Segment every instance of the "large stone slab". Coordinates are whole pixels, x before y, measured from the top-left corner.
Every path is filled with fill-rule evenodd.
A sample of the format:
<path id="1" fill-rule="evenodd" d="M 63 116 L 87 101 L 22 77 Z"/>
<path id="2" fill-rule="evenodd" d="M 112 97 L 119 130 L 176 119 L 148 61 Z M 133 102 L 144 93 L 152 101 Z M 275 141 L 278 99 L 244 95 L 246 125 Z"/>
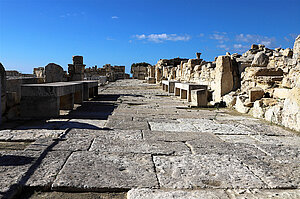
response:
<path id="1" fill-rule="evenodd" d="M 190 154 L 190 150 L 189 149 L 184 143 L 180 142 L 173 142 L 153 141 L 149 140 L 127 139 L 107 139 L 104 137 L 97 137 L 94 141 L 91 146 L 90 151 L 104 152 L 115 153 L 128 153 L 151 154 L 170 155 L 177 154 L 175 155 L 182 154 Z"/>
<path id="2" fill-rule="evenodd" d="M 236 125 L 230 124 L 217 123 L 216 121 L 207 119 L 197 119 L 199 120 L 195 120 L 191 121 L 196 128 L 201 132 L 210 132 L 216 134 L 231 134 L 238 135 L 242 134 L 246 135 L 251 134 L 255 134 L 255 132 L 244 126 L 237 124 Z"/>
<path id="3" fill-rule="evenodd" d="M 39 152 L 31 151 L 1 151 L 0 158 L 0 192 L 4 195 L 9 196 L 15 193 L 20 186 L 21 186 L 24 179 L 24 175 L 25 177 L 27 172 L 28 174 L 29 169 L 34 163 L 39 156 L 40 154 Z"/>
<path id="4" fill-rule="evenodd" d="M 258 189 L 250 190 L 234 190 L 228 189 L 230 190 L 226 190 L 226 192 L 230 198 L 239 199 L 251 198 L 256 199 L 272 198 L 273 199 L 296 199 L 300 198 L 300 190 L 298 189 L 289 189 L 285 190 L 275 189 L 257 190 Z"/>
<path id="5" fill-rule="evenodd" d="M 219 198 L 224 199 L 229 199 L 228 195 L 226 194 L 224 190 L 217 189 L 211 190 L 213 189 L 195 190 L 167 190 L 153 189 L 141 188 L 139 189 L 131 189 L 127 194 L 127 198 L 130 199 L 182 199 L 184 198 L 189 199 L 215 199 Z"/>
<path id="6" fill-rule="evenodd" d="M 187 141 L 186 144 L 189 145 L 193 154 L 210 154 L 229 155 L 233 155 L 239 158 L 254 156 L 254 157 L 261 156 L 265 155 L 265 153 L 253 145 L 249 144 L 241 143 L 234 143 L 218 142 L 220 143 L 214 142 L 200 142 L 196 140 L 192 140 L 194 141 Z"/>
<path id="7" fill-rule="evenodd" d="M 94 138 L 99 137 L 106 139 L 142 139 L 142 135 L 141 130 L 122 130 L 118 129 L 114 130 L 100 130 L 80 129 L 72 129 L 66 134 L 65 138 L 81 138 L 90 137 Z"/>
<path id="8" fill-rule="evenodd" d="M 41 156 L 40 155 L 41 158 L 36 166 L 32 168 L 31 175 L 32 176 L 28 176 L 28 180 L 26 181 L 25 186 L 36 187 L 50 188 L 51 185 L 55 179 L 58 173 L 66 161 L 69 156 L 70 156 L 71 152 L 67 151 L 50 151 L 46 153 L 45 157 Z"/>
<path id="9" fill-rule="evenodd" d="M 257 177 L 233 155 L 227 155 L 210 154 L 206 155 L 195 155 L 173 156 L 154 156 L 154 161 L 160 186 L 163 188 L 174 188 L 178 189 L 187 188 L 258 188 L 264 187 L 264 183 Z"/>
<path id="10" fill-rule="evenodd" d="M 165 131 L 182 132 L 198 132 L 197 128 L 192 124 L 188 123 L 184 123 L 166 122 L 149 122 L 150 128 L 153 131 Z"/>
<path id="11" fill-rule="evenodd" d="M 143 138 L 146 140 L 155 140 L 159 141 L 176 142 L 183 142 L 192 140 L 196 140 L 203 143 L 208 142 L 222 142 L 222 140 L 217 137 L 212 133 L 204 132 L 176 132 L 166 131 L 168 132 L 160 131 L 152 131 L 148 130 L 150 131 L 143 131 Z"/>
<path id="12" fill-rule="evenodd" d="M 56 151 L 86 151 L 89 149 L 94 138 L 92 137 L 85 137 L 83 138 L 77 138 L 59 139 L 55 140 L 51 139 L 40 139 L 36 141 L 26 148 L 26 150 L 34 150 L 41 151 L 46 149 Z"/>
<path id="13" fill-rule="evenodd" d="M 250 156 L 252 157 L 243 158 L 242 160 L 245 165 L 252 171 L 254 175 L 258 176 L 266 185 L 267 183 L 268 188 L 276 188 L 283 189 L 298 188 L 300 184 L 300 171 L 299 162 L 285 161 L 280 161 L 276 160 L 272 157 L 268 156 Z"/>
<path id="14" fill-rule="evenodd" d="M 89 190 L 93 191 L 116 190 L 123 190 L 140 187 L 152 188 L 158 186 L 158 183 L 155 174 L 151 155 L 131 154 L 115 154 L 91 152 L 74 152 L 67 161 L 63 168 L 59 173 L 52 187 L 53 190 Z"/>
<path id="15" fill-rule="evenodd" d="M 12 130 L 9 132 L 6 133 L 10 135 L 8 135 L 6 140 L 17 141 L 34 141 L 39 139 L 48 138 L 53 138 L 51 139 L 59 138 L 64 132 L 64 130 L 55 130 L 37 129 L 30 129 L 28 130 Z M 4 133 L 0 136 L 5 136 Z"/>
<path id="16" fill-rule="evenodd" d="M 144 121 L 142 122 L 135 121 L 119 120 L 108 120 L 106 126 L 107 128 L 114 129 L 131 130 L 149 130 L 149 128 L 148 123 Z"/>

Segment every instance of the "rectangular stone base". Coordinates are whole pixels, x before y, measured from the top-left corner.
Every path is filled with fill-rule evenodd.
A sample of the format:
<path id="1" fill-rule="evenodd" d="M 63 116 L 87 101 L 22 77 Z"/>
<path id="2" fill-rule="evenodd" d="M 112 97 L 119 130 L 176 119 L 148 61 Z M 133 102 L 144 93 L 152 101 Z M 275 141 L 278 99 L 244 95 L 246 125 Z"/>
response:
<path id="1" fill-rule="evenodd" d="M 203 89 L 198 89 L 196 90 L 192 90 L 191 93 L 191 105 L 193 106 L 200 107 L 207 106 L 208 101 L 207 98 L 207 90 Z"/>
<path id="2" fill-rule="evenodd" d="M 56 97 L 44 96 L 35 97 L 31 96 L 32 97 L 22 97 L 20 106 L 21 108 L 21 117 L 28 118 L 45 118 L 58 117 L 59 115 L 60 101 L 60 97 Z"/>

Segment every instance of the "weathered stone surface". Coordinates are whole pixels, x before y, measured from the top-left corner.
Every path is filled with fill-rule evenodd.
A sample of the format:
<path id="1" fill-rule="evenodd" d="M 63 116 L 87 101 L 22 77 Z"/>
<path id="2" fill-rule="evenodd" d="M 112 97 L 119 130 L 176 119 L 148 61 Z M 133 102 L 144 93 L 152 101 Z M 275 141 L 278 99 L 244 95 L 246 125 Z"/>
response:
<path id="1" fill-rule="evenodd" d="M 27 130 L 12 130 L 9 132 L 6 133 L 12 136 L 8 139 L 6 140 L 18 141 L 22 141 L 22 140 L 26 141 L 30 141 L 39 139 L 48 138 L 54 138 L 52 139 L 58 138 L 63 134 L 64 130 L 56 130 L 38 129 L 29 129 Z M 3 133 L 2 135 L 4 136 Z"/>
<path id="2" fill-rule="evenodd" d="M 29 151 L 28 152 L 22 151 L 1 151 L 0 158 L 0 192 L 4 194 L 2 195 L 8 195 L 12 193 L 10 192 L 18 191 L 15 189 L 21 186 L 19 185 L 22 185 L 21 181 L 24 182 L 24 180 L 29 169 L 39 156 L 39 152 Z M 13 185 L 17 187 L 12 188 Z"/>
<path id="3" fill-rule="evenodd" d="M 245 104 L 246 98 L 243 96 L 238 96 L 236 101 L 235 108 L 238 112 L 243 113 L 248 113 L 250 109 L 249 107 L 245 106 Z"/>
<path id="4" fill-rule="evenodd" d="M 92 190 L 96 191 L 112 189 L 121 190 L 142 187 L 150 188 L 158 186 L 153 166 L 151 155 L 131 154 L 103 154 L 95 152 L 74 152 L 67 161 L 63 168 L 58 175 L 52 186 L 52 189 L 57 190 Z"/>
<path id="5" fill-rule="evenodd" d="M 293 52 L 293 59 L 297 59 L 295 60 L 299 59 L 300 55 L 300 35 L 298 35 L 294 43 Z"/>
<path id="6" fill-rule="evenodd" d="M 216 73 L 215 82 L 214 101 L 219 102 L 222 100 L 221 97 L 226 94 L 230 92 L 233 88 L 233 84 L 234 84 L 233 80 L 232 69 L 231 61 L 229 56 L 220 56 L 217 58 L 216 65 Z"/>
<path id="7" fill-rule="evenodd" d="M 184 199 L 182 198 L 191 199 L 217 199 L 215 198 L 230 199 L 227 195 L 224 190 L 215 189 L 215 190 L 210 189 L 200 190 L 169 190 L 149 189 L 144 188 L 142 189 L 131 189 L 127 194 L 127 198 L 130 199 L 162 199 L 160 198 L 167 199 Z"/>
<path id="8" fill-rule="evenodd" d="M 153 131 L 166 131 L 183 132 L 196 132 L 198 131 L 196 127 L 189 123 L 175 123 L 159 122 L 160 123 L 154 122 L 149 122 L 150 128 Z"/>
<path id="9" fill-rule="evenodd" d="M 148 140 L 126 139 L 105 139 L 105 137 L 97 137 L 92 144 L 90 149 L 88 150 L 91 151 L 95 151 L 103 153 L 103 152 L 116 153 L 129 153 L 148 154 L 171 155 L 190 154 L 190 150 L 188 148 L 184 143 L 180 142 L 172 142 L 156 141 Z"/>
<path id="10" fill-rule="evenodd" d="M 254 57 L 254 58 L 251 64 L 252 67 L 263 67 L 267 66 L 267 65 L 269 61 L 268 56 L 263 52 L 258 52 Z"/>
<path id="11" fill-rule="evenodd" d="M 149 128 L 148 123 L 146 122 L 128 121 L 126 120 L 108 120 L 106 126 L 108 128 L 115 129 L 132 130 L 148 130 Z"/>
<path id="12" fill-rule="evenodd" d="M 62 67 L 54 63 L 50 63 L 46 66 L 45 67 L 45 81 L 46 83 L 55 82 L 60 82 L 64 81 L 64 75 L 65 73 Z"/>
<path id="13" fill-rule="evenodd" d="M 300 88 L 294 87 L 290 92 L 289 98 L 285 99 L 282 114 L 282 123 L 283 125 L 295 130 L 300 131 Z"/>
<path id="14" fill-rule="evenodd" d="M 249 96 L 250 102 L 255 102 L 255 101 L 260 99 L 262 98 L 264 94 L 264 90 L 260 88 L 256 87 L 257 88 L 253 88 L 249 90 Z"/>
<path id="15" fill-rule="evenodd" d="M 285 161 L 287 162 L 281 161 L 277 161 L 272 158 L 273 157 L 267 156 L 253 156 L 242 159 L 243 163 L 257 176 L 265 183 L 267 184 L 268 188 L 295 188 L 299 187 L 300 180 L 300 173 L 299 162 L 295 163 L 296 162 Z"/>
<path id="16" fill-rule="evenodd" d="M 274 91 L 273 96 L 276 98 L 284 99 L 289 97 L 291 89 L 283 88 L 274 88 Z"/>
<path id="17" fill-rule="evenodd" d="M 47 139 L 40 139 L 36 141 L 26 148 L 26 150 L 37 150 L 42 151 L 49 147 L 51 147 L 50 150 L 61 151 L 86 151 L 89 149 L 94 138 L 92 137 L 86 137 L 83 139 L 78 137 L 78 138 L 58 139 L 59 140 Z"/>
<path id="18" fill-rule="evenodd" d="M 36 187 L 46 187 L 50 188 L 51 185 L 62 167 L 71 153 L 70 152 L 62 151 L 54 151 L 52 152 L 48 152 L 45 157 L 43 157 L 34 170 L 32 174 L 28 180 L 25 184 L 25 186 Z"/>
<path id="19" fill-rule="evenodd" d="M 156 168 L 158 179 L 162 188 L 175 188 L 179 189 L 184 188 L 259 188 L 264 187 L 263 183 L 260 179 L 253 175 L 251 171 L 246 168 L 238 159 L 231 155 L 226 155 L 210 154 L 208 155 L 196 155 L 174 156 L 154 156 L 154 161 Z"/>
<path id="20" fill-rule="evenodd" d="M 200 119 L 196 121 L 198 122 L 194 122 L 193 125 L 194 126 L 198 129 L 199 132 L 210 132 L 216 134 L 255 134 L 255 132 L 251 131 L 252 130 L 242 125 L 238 125 L 239 123 L 235 126 L 231 124 L 218 123 L 215 121 L 207 119 Z"/>
<path id="21" fill-rule="evenodd" d="M 199 142 L 220 142 L 221 140 L 216 137 L 213 133 L 205 132 L 178 132 L 154 131 L 143 131 L 143 139 L 148 140 L 166 141 L 169 142 L 183 142 L 191 140 L 199 140 Z"/>
<path id="22" fill-rule="evenodd" d="M 251 190 L 247 189 L 246 191 L 245 189 L 235 190 L 229 189 L 225 191 L 228 194 L 229 198 L 240 199 L 250 198 L 257 199 L 269 198 L 276 199 L 295 199 L 300 198 L 300 190 L 298 189 L 289 189 L 285 190 L 271 189 L 255 189 Z"/>

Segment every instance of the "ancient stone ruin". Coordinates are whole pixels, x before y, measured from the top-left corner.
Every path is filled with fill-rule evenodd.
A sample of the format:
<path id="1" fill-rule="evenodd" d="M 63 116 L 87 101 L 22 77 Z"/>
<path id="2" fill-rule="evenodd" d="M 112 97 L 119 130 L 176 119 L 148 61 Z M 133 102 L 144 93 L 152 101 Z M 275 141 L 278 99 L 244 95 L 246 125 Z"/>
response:
<path id="1" fill-rule="evenodd" d="M 137 64 L 132 67 L 133 78 L 129 79 L 125 72 L 125 66 L 114 66 L 107 64 L 100 68 L 96 66 L 85 68 L 82 56 L 73 56 L 73 64 L 69 64 L 69 73 L 65 72 L 61 66 L 53 63 L 34 69 L 34 74 L 23 74 L 17 71 L 6 71 L 0 62 L 0 114 L 0 199 L 75 198 L 90 198 L 145 199 L 161 198 L 165 199 L 178 198 L 259 198 L 296 199 L 300 198 L 300 139 L 299 135 L 300 119 L 300 36 L 298 36 L 293 49 L 269 49 L 262 45 L 252 45 L 250 49 L 242 55 L 237 53 L 218 56 L 214 61 L 206 61 L 200 58 L 201 53 L 196 53 L 196 59 L 175 58 L 159 60 L 156 65 Z"/>
<path id="2" fill-rule="evenodd" d="M 84 70 L 86 65 L 83 64 L 83 57 L 81 56 L 73 56 L 73 64 L 68 64 L 68 69 L 69 77 L 70 81 L 82 81 L 84 78 Z"/>
<path id="3" fill-rule="evenodd" d="M 300 67 L 299 57 L 300 51 L 300 35 L 295 40 L 294 49 L 287 48 L 287 49 L 276 48 L 275 50 L 269 49 L 262 45 L 253 44 L 250 49 L 241 55 L 236 53 L 232 54 L 228 53 L 225 55 L 217 57 L 215 61 L 205 61 L 200 58 L 201 53 L 196 53 L 197 59 L 183 59 L 177 58 L 168 60 L 166 59 L 159 60 L 153 68 L 150 65 L 145 75 L 150 74 L 146 82 L 161 84 L 163 80 L 175 81 L 205 85 L 208 87 L 207 101 L 212 105 L 221 103 L 225 103 L 227 107 L 231 107 L 242 113 L 248 113 L 255 117 L 264 119 L 270 122 L 290 128 L 299 131 L 300 127 L 299 123 L 300 109 L 299 103 Z"/>

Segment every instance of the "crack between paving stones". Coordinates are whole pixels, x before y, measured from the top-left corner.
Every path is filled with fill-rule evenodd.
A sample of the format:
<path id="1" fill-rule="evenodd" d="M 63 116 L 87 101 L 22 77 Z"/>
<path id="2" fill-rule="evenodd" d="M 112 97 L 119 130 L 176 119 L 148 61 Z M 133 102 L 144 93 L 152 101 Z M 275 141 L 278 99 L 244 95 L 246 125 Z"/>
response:
<path id="1" fill-rule="evenodd" d="M 189 150 L 190 150 L 191 154 L 195 155 L 196 154 L 193 150 L 193 149 L 192 145 L 188 144 L 187 141 L 183 141 L 182 143 L 186 145 Z"/>
<path id="2" fill-rule="evenodd" d="M 151 159 L 153 164 L 153 168 L 155 175 L 158 185 L 158 187 L 156 188 L 160 189 L 161 187 L 159 179 L 157 175 L 157 172 L 154 160 L 154 156 L 155 155 L 151 154 Z"/>
<path id="3" fill-rule="evenodd" d="M 95 137 L 91 142 L 87 150 L 87 151 L 91 151 L 90 150 L 95 140 Z"/>
<path id="4" fill-rule="evenodd" d="M 53 183 L 54 182 L 55 182 L 56 179 L 60 172 L 63 168 L 70 157 L 74 152 L 75 151 L 71 151 L 67 158 L 66 158 L 64 162 L 55 176 L 53 182 L 49 185 L 49 190 L 51 190 Z"/>
<path id="5" fill-rule="evenodd" d="M 148 130 L 152 131 L 151 127 L 148 121 L 147 120 Z"/>
<path id="6" fill-rule="evenodd" d="M 269 188 L 268 183 L 266 182 L 252 171 L 250 167 L 239 158 L 237 156 L 237 161 L 238 159 L 241 163 L 243 165 L 256 177 L 267 187 L 265 188 Z M 260 189 L 266 189 L 262 187 L 261 187 Z"/>

